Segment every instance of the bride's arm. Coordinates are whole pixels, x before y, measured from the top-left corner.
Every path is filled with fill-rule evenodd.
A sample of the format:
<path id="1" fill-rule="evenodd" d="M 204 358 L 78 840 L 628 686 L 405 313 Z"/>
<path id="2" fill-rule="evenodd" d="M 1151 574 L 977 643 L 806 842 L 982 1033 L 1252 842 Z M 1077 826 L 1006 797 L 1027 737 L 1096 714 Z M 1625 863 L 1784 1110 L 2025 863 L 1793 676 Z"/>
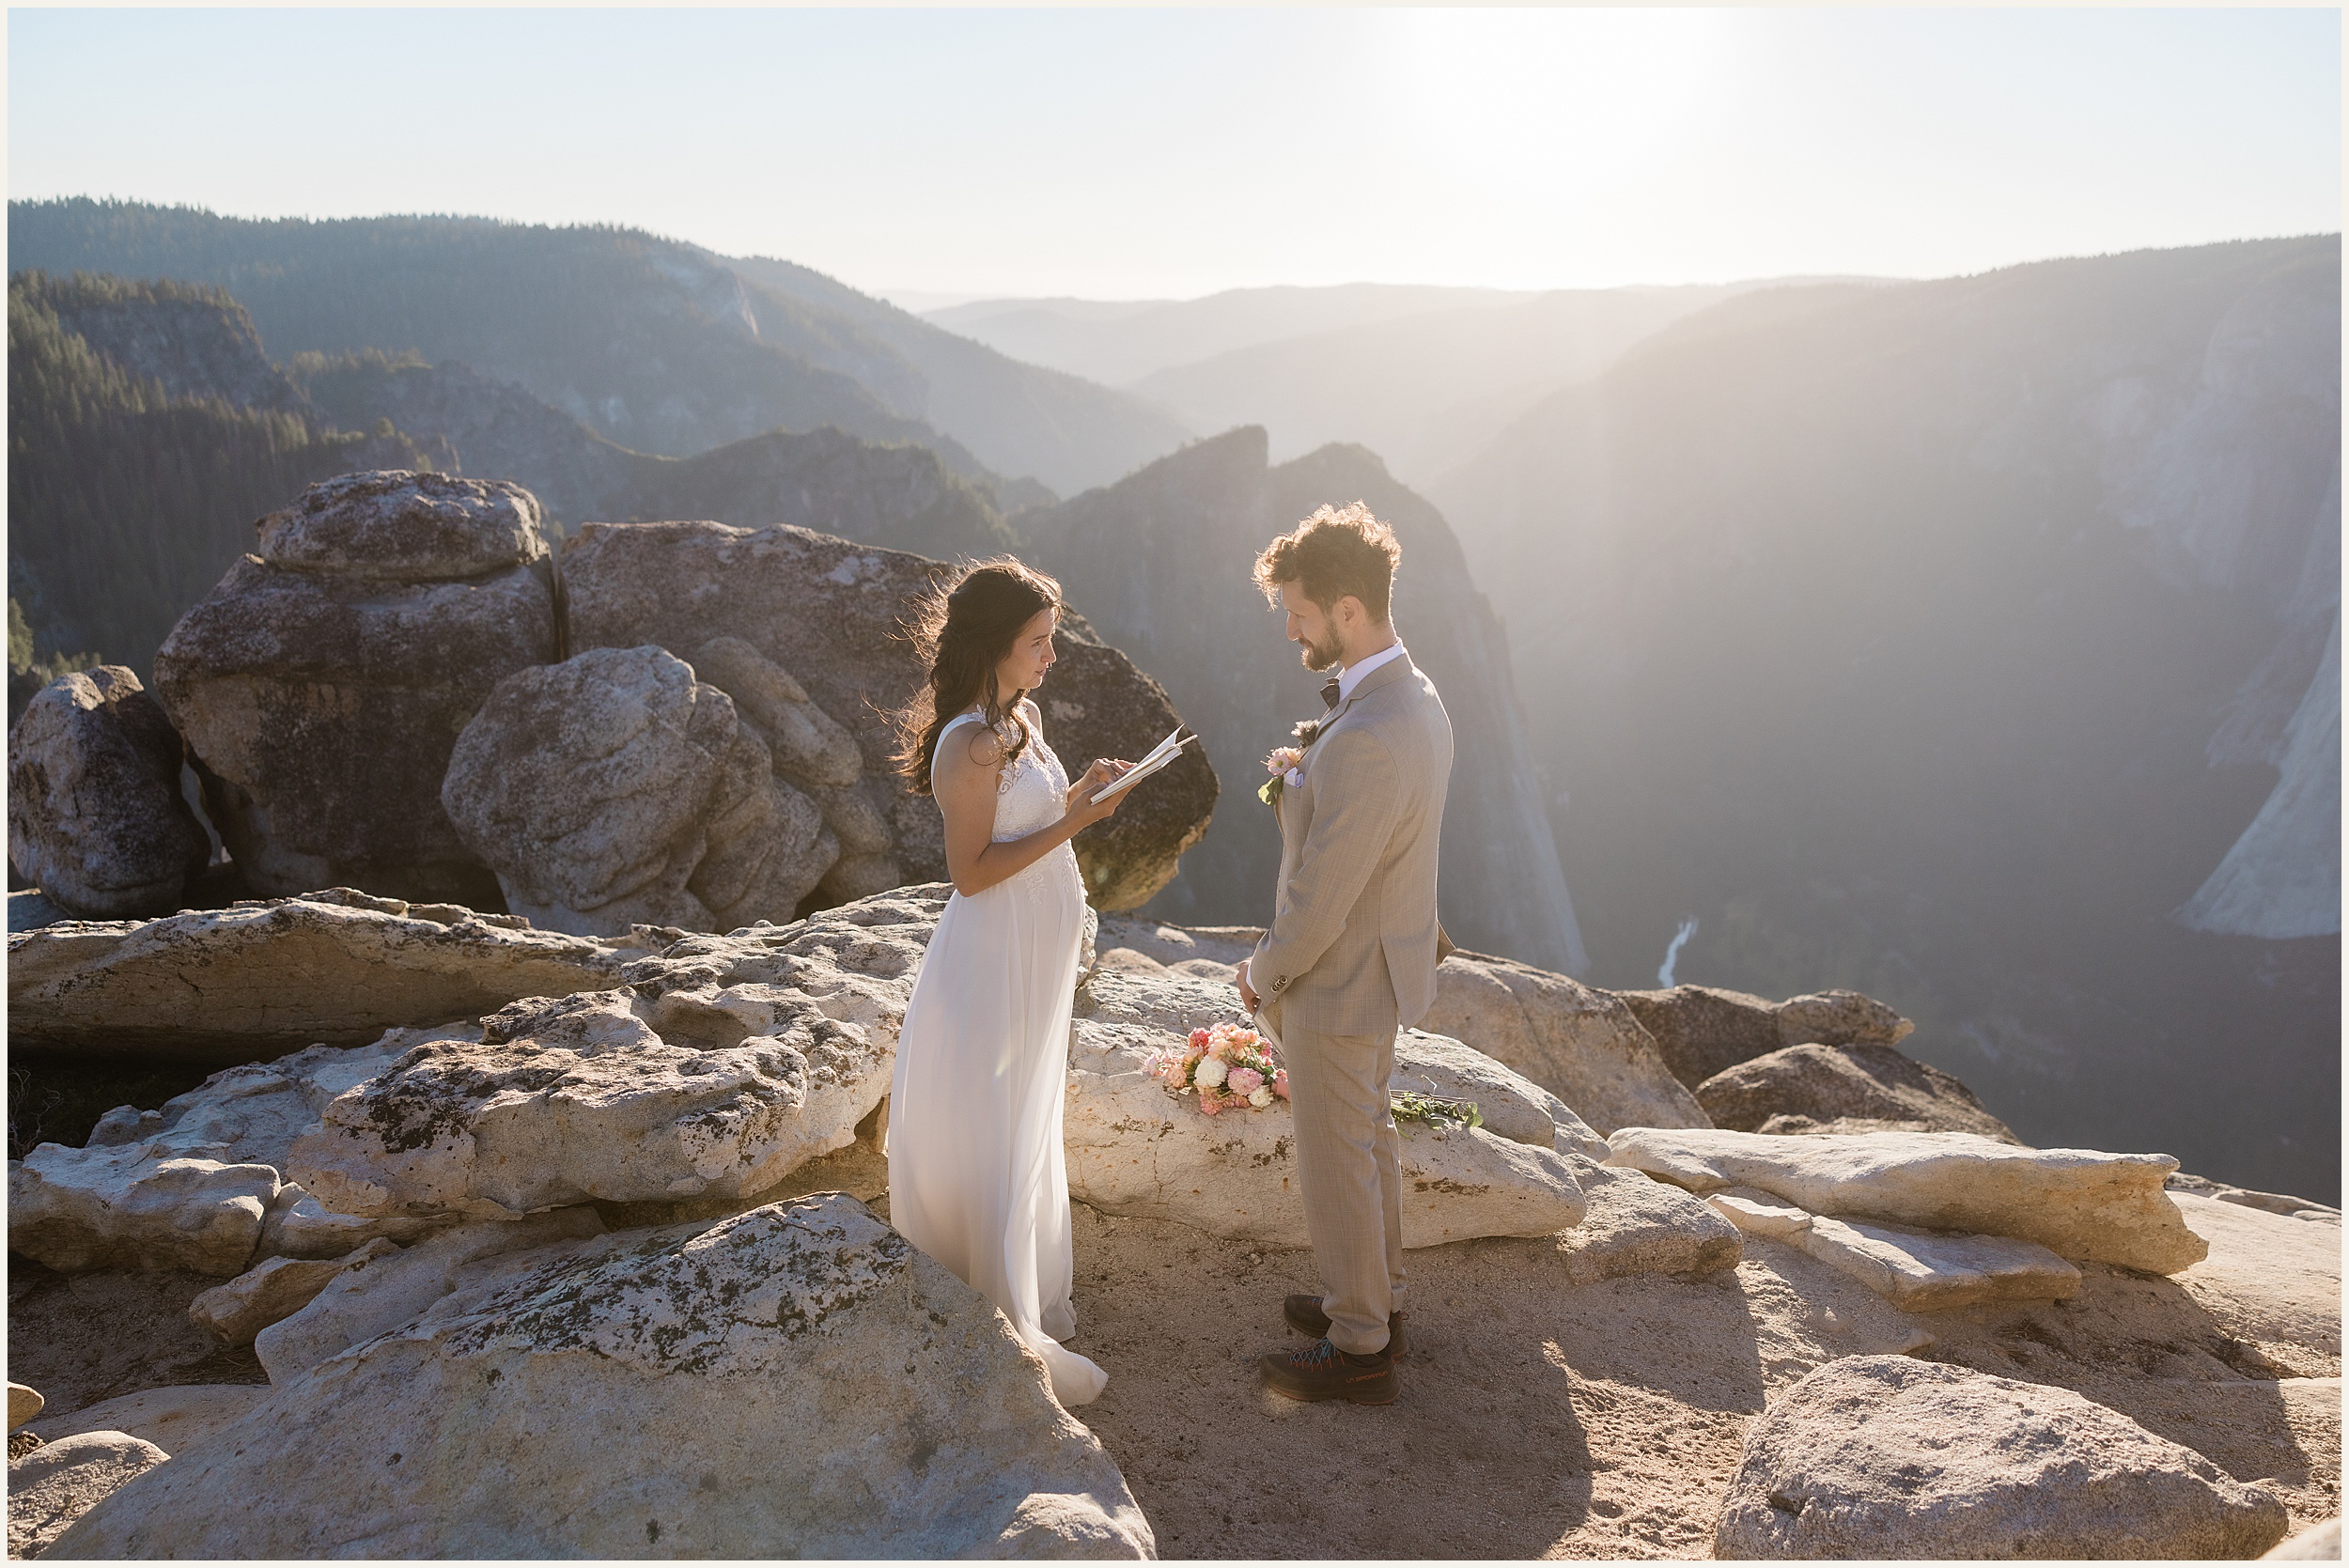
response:
<path id="1" fill-rule="evenodd" d="M 1056 822 L 1013 841 L 991 843 L 1003 753 L 999 742 L 985 725 L 971 725 L 942 747 L 932 779 L 933 791 L 943 815 L 947 865 L 952 882 L 966 896 L 975 895 L 1019 873 L 1094 822 L 1112 815 L 1127 797 L 1123 792 L 1096 806 L 1089 797 L 1132 765 L 1097 759 L 1070 789 L 1064 813 Z"/>

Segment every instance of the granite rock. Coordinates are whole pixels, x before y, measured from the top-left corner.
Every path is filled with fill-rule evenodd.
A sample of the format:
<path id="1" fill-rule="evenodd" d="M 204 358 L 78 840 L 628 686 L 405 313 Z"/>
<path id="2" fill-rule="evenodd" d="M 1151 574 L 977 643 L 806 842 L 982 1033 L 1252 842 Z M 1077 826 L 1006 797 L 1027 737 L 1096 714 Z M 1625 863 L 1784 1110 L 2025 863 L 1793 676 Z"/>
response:
<path id="1" fill-rule="evenodd" d="M 774 778 L 767 747 L 720 689 L 697 680 L 692 667 L 657 646 L 592 649 L 554 665 L 515 671 L 498 684 L 459 736 L 441 791 L 442 802 L 469 848 L 496 872 L 507 907 L 543 925 L 582 934 L 620 935 L 638 923 L 722 930 L 761 920 L 788 920 L 839 854 L 814 801 Z"/>
<path id="2" fill-rule="evenodd" d="M 153 1444 L 120 1432 L 83 1432 L 48 1442 L 8 1464 L 8 1551 L 12 1560 L 38 1556 L 84 1515 L 122 1485 L 165 1462 L 171 1455 Z"/>
<path id="3" fill-rule="evenodd" d="M 1865 1356 L 1829 1362 L 1793 1386 L 1752 1425 L 1716 1529 L 1715 1556 L 1725 1559 L 2242 1558 L 2263 1553 L 2285 1532 L 2285 1506 L 2264 1491 L 2237 1483 L 2207 1459 L 2077 1393 L 1898 1356 Z"/>
<path id="4" fill-rule="evenodd" d="M 392 471 L 342 476 L 317 487 L 261 524 L 264 555 L 245 555 L 176 626 L 154 658 L 157 696 L 196 757 L 209 812 L 250 887 L 272 895 L 340 884 L 401 897 L 481 903 L 495 898 L 494 879 L 463 845 L 441 806 L 440 787 L 457 736 L 493 687 L 512 671 L 553 661 L 560 641 L 552 572 L 530 498 L 511 487 Z"/>
<path id="5" fill-rule="evenodd" d="M 56 1544 L 56 1556 L 821 1558 L 1152 1555 L 1150 1529 L 1100 1442 L 1051 1400 L 1041 1365 L 986 1300 L 912 1248 L 849 1197 L 833 1194 L 705 1223 L 614 1234 L 477 1268 L 427 1311 L 280 1385 L 245 1422 L 237 1444 L 207 1444 L 107 1499 Z"/>
<path id="6" fill-rule="evenodd" d="M 1216 983 L 1171 973 L 1143 975 L 1103 968 L 1090 980 L 1076 1020 L 1064 1132 L 1071 1196 L 1104 1213 L 1174 1219 L 1219 1237 L 1296 1247 L 1308 1245 L 1288 1107 L 1279 1100 L 1267 1109 L 1205 1115 L 1194 1097 L 1177 1097 L 1142 1069 L 1150 1052 L 1176 1045 L 1190 1027 L 1228 1014 L 1232 993 Z M 1404 1245 L 1417 1248 L 1484 1235 L 1547 1235 L 1580 1223 L 1586 1206 L 1568 1157 L 1548 1146 L 1515 1142 L 1478 1127 L 1439 1130 L 1406 1122 L 1402 1135 Z"/>
<path id="7" fill-rule="evenodd" d="M 752 531 L 702 520 L 629 524 L 587 522 L 565 546 L 562 559 L 572 650 L 654 644 L 677 651 L 702 650 L 720 638 L 737 640 L 789 676 L 814 707 L 854 737 L 873 804 L 890 823 L 894 859 L 906 878 L 925 882 L 944 878 L 942 826 L 934 802 L 886 780 L 895 742 L 892 717 L 926 690 L 923 666 L 901 629 L 912 600 L 953 568 L 942 563 L 785 525 Z M 1036 694 L 1048 740 L 1075 774 L 1094 756 L 1141 757 L 1179 722 L 1163 690 L 1068 610 L 1055 640 L 1056 664 Z M 1102 909 L 1130 908 L 1173 879 L 1179 855 L 1203 835 L 1217 796 L 1216 775 L 1195 747 L 1111 816 L 1073 840 L 1090 901 Z"/>
<path id="8" fill-rule="evenodd" d="M 1781 1137 L 1710 1129 L 1625 1128 L 1610 1137 L 1610 1164 L 1631 1167 L 1701 1193 L 1742 1186 L 1761 1188 L 1810 1212 L 1935 1230 L 2015 1237 L 2038 1242 L 2063 1258 L 2104 1262 L 2155 1273 L 2175 1273 L 2202 1259 L 2209 1248 L 2187 1226 L 2162 1183 L 2177 1164 L 2170 1157 L 2061 1149 L 2033 1151 L 1963 1133 L 1884 1132 L 1841 1136 Z"/>
<path id="9" fill-rule="evenodd" d="M 142 922 L 69 923 L 8 935 L 8 1028 L 16 1041 L 61 1048 L 98 1048 L 202 1060 L 231 1052 L 252 1059 L 321 1044 L 365 1046 L 391 1028 L 478 1017 L 524 996 L 557 996 L 613 985 L 621 966 L 646 950 L 537 930 L 511 917 L 329 889 L 291 898 L 257 901 Z"/>
<path id="10" fill-rule="evenodd" d="M 1914 1027 L 1889 1006 L 1855 992 L 1840 990 L 1797 997 L 1779 1003 L 1747 993 L 1703 986 L 1680 986 L 1667 990 L 1616 992 L 1652 1035 L 1672 1075 L 1692 1091 L 1722 1070 L 1786 1047 L 1801 1045 L 1898 1044 Z"/>
<path id="11" fill-rule="evenodd" d="M 102 665 L 56 678 L 34 696 L 8 734 L 8 850 L 13 865 L 62 907 L 82 915 L 108 919 L 153 914 L 177 908 L 189 880 L 201 872 L 211 855 L 209 837 L 180 792 L 184 746 L 161 706 L 127 667 Z"/>
<path id="12" fill-rule="evenodd" d="M 581 1202 L 754 1197 L 809 1160 L 845 1145 L 888 1091 L 896 1038 L 915 970 L 942 902 L 934 890 L 904 890 L 785 926 L 756 925 L 729 937 L 686 937 L 625 969 L 622 988 L 517 1002 L 488 1018 L 481 1037 L 428 1040 L 326 1107 L 321 1127 L 294 1144 L 288 1173 L 331 1211 L 360 1216 L 503 1215 Z"/>
<path id="13" fill-rule="evenodd" d="M 1611 993 L 1506 958 L 1455 952 L 1439 967 L 1436 1001 L 1420 1027 L 1455 1038 L 1507 1065 L 1557 1096 L 1604 1136 L 1624 1126 L 1703 1127 L 1711 1125 L 1686 1087 L 1674 1079 L 1657 1046 L 1633 1012 Z"/>
<path id="14" fill-rule="evenodd" d="M 1695 1097 L 1718 1128 L 1772 1133 L 1811 1131 L 1856 1119 L 1904 1125 L 1910 1130 L 1968 1132 L 2013 1143 L 2021 1141 L 1956 1078 L 1913 1059 L 1887 1043 L 1824 1045 L 1812 1043 L 1784 1047 L 1724 1069 L 1695 1086 Z"/>

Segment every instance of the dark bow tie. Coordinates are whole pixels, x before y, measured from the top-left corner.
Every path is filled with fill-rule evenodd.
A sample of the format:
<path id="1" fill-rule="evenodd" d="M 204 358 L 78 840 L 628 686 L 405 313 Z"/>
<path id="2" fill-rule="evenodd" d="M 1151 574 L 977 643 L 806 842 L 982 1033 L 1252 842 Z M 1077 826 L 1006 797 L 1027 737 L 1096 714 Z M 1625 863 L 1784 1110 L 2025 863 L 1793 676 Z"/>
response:
<path id="1" fill-rule="evenodd" d="M 1340 700 L 1341 684 L 1339 676 L 1333 675 L 1326 680 L 1320 690 L 1326 709 L 1335 709 Z"/>

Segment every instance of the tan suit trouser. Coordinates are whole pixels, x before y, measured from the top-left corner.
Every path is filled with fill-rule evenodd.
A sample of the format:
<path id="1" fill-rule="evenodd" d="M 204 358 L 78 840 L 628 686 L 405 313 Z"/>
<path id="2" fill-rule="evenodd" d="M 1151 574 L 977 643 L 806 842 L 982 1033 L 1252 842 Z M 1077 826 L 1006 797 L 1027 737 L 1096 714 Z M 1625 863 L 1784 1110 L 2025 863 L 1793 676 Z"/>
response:
<path id="1" fill-rule="evenodd" d="M 1387 1316 L 1402 1305 L 1406 1278 L 1402 1249 L 1400 1138 L 1389 1110 L 1388 1086 L 1394 1068 L 1395 1036 L 1321 1034 L 1302 1028 L 1281 1029 L 1275 1019 L 1274 1031 L 1290 1079 L 1299 1183 L 1332 1342 L 1342 1351 L 1361 1355 L 1383 1349 L 1388 1338 Z"/>

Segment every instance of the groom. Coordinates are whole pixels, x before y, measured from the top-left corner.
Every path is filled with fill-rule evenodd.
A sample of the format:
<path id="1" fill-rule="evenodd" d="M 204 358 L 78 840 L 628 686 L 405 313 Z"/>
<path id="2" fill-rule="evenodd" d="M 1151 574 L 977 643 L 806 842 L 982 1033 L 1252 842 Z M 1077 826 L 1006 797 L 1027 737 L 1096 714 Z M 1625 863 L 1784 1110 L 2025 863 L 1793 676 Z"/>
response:
<path id="1" fill-rule="evenodd" d="M 1401 550 L 1391 529 L 1360 503 L 1342 509 L 1325 506 L 1257 557 L 1253 579 L 1286 613 L 1286 632 L 1310 670 L 1333 672 L 1321 692 L 1329 711 L 1316 725 L 1300 727 L 1301 760 L 1267 792 L 1278 814 L 1283 849 L 1274 920 L 1237 978 L 1243 1001 L 1277 1040 L 1289 1078 L 1299 1179 L 1322 1293 L 1287 1296 L 1283 1315 L 1313 1345 L 1261 1359 L 1263 1381 L 1289 1398 L 1388 1404 L 1399 1391 L 1394 1363 L 1404 1352 L 1400 1145 L 1387 1099 L 1397 1032 L 1428 1012 L 1443 945 L 1437 916 L 1438 841 L 1454 747 L 1448 717 L 1434 686 L 1410 660 L 1391 625 L 1391 591 Z"/>

